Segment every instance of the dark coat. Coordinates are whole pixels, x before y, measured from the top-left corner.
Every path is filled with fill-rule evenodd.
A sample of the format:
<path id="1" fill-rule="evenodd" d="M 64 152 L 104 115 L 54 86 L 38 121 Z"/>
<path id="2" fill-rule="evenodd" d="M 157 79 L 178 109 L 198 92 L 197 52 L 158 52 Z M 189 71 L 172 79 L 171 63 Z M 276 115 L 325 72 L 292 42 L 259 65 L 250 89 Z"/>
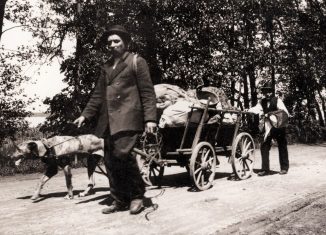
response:
<path id="1" fill-rule="evenodd" d="M 126 51 L 121 60 L 113 70 L 113 61 L 110 61 L 103 66 L 97 84 L 89 101 L 82 114 L 88 120 L 95 116 L 98 112 L 99 115 L 96 129 L 94 134 L 102 138 L 109 124 L 110 135 L 123 131 L 143 131 L 145 123 L 149 121 L 156 122 L 156 99 L 153 85 L 151 80 L 148 66 L 145 60 L 141 57 L 137 56 L 137 67 L 133 66 L 133 59 L 134 55 Z"/>

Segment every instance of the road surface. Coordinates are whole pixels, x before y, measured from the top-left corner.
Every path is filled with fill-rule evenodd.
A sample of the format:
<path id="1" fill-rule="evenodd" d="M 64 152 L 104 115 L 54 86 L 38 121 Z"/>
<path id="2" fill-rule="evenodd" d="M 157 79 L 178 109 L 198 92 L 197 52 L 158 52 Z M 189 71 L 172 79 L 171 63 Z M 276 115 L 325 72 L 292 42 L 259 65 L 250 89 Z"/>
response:
<path id="1" fill-rule="evenodd" d="M 250 179 L 239 181 L 227 180 L 232 170 L 225 156 L 218 157 L 221 163 L 218 169 L 213 187 L 205 191 L 197 192 L 192 189 L 185 169 L 177 166 L 173 166 L 166 169 L 162 184 L 162 188 L 148 187 L 145 200 L 146 209 L 139 215 L 129 215 L 128 211 L 107 215 L 101 214 L 101 210 L 107 205 L 109 192 L 108 181 L 104 176 L 96 174 L 96 194 L 83 198 L 76 197 L 72 200 L 63 199 L 66 193 L 64 177 L 62 171 L 47 183 L 43 191 L 43 198 L 35 202 L 29 200 L 41 174 L 22 175 L 0 178 L 0 204 L 1 208 L 0 221 L 0 234 L 147 234 L 276 234 L 326 234 L 326 223 L 324 219 L 326 215 L 326 144 L 318 145 L 289 145 L 290 169 L 288 175 L 278 175 L 279 168 L 277 148 L 273 147 L 271 151 L 271 169 L 275 174 L 259 178 L 255 173 Z M 73 170 L 73 182 L 75 196 L 87 186 L 86 168 Z M 259 151 L 256 151 L 255 172 L 260 169 L 261 162 Z"/>

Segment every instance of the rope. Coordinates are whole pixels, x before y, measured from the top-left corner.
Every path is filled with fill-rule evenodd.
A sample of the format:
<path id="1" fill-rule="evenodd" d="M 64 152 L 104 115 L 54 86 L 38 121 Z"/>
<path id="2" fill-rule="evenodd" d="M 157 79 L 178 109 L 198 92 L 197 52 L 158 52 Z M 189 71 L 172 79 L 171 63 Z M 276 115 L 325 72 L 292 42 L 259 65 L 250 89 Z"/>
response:
<path id="1" fill-rule="evenodd" d="M 158 204 L 152 204 L 151 206 L 151 210 L 146 213 L 145 216 L 146 220 L 149 221 L 150 221 L 149 218 L 149 214 L 150 214 L 157 210 L 158 208 Z M 149 198 L 153 199 L 151 198 L 156 198 L 163 195 L 165 191 L 165 189 L 161 189 L 159 193 L 156 195 L 152 197 Z"/>

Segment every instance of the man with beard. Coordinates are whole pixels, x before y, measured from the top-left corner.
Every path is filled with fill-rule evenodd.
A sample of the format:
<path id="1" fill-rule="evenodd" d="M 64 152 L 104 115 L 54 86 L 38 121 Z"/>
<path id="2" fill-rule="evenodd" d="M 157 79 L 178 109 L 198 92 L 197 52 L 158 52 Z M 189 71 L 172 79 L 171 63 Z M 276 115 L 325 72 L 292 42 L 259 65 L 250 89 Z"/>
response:
<path id="1" fill-rule="evenodd" d="M 260 123 L 260 129 L 264 136 L 263 140 L 261 144 L 262 167 L 262 171 L 258 172 L 258 176 L 265 176 L 270 174 L 270 170 L 269 153 L 271 148 L 272 140 L 273 138 L 277 141 L 279 153 L 280 170 L 279 174 L 283 175 L 287 174 L 289 167 L 288 152 L 287 148 L 286 131 L 286 126 L 289 114 L 287 109 L 284 104 L 282 100 L 278 98 L 273 95 L 273 89 L 272 85 L 270 81 L 262 81 L 259 87 L 258 96 L 259 100 L 260 100 L 256 106 L 248 110 L 250 111 L 259 114 L 261 122 Z"/>
<path id="2" fill-rule="evenodd" d="M 102 213 L 107 214 L 128 209 L 129 206 L 130 214 L 138 214 L 143 208 L 143 198 L 145 191 L 145 186 L 140 173 L 135 157 L 131 152 L 139 137 L 143 130 L 153 133 L 156 128 L 156 100 L 153 86 L 150 75 L 148 66 L 145 60 L 141 57 L 128 52 L 128 46 L 131 40 L 130 35 L 123 26 L 117 25 L 113 25 L 103 36 L 112 55 L 110 60 L 103 66 L 95 89 L 87 105 L 79 118 L 73 122 L 79 126 L 87 119 L 89 120 L 99 112 L 99 116 L 97 126 L 95 133 L 98 137 L 104 137 L 105 153 L 105 164 L 108 172 L 110 187 L 110 192 L 114 201 L 109 207 L 102 210 Z"/>

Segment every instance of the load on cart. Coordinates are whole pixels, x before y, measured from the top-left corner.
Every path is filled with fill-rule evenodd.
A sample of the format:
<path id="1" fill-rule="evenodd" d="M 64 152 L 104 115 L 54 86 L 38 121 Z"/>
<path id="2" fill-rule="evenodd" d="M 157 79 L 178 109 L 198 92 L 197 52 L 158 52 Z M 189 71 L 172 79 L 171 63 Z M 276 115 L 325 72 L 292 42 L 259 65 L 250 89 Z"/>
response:
<path id="1" fill-rule="evenodd" d="M 215 87 L 202 87 L 195 90 L 186 91 L 177 86 L 166 84 L 159 84 L 154 87 L 156 95 L 158 112 L 160 112 L 159 129 L 156 134 L 144 134 L 139 145 L 134 150 L 137 154 L 137 158 L 143 179 L 148 185 L 159 185 L 164 173 L 164 167 L 176 165 L 186 168 L 190 175 L 194 186 L 199 190 L 205 190 L 210 188 L 215 177 L 216 166 L 219 164 L 218 155 L 223 155 L 228 157 L 232 166 L 234 174 L 240 179 L 246 179 L 250 177 L 253 170 L 255 154 L 255 146 L 254 141 L 250 133 L 248 133 L 248 123 L 253 117 L 250 113 L 237 110 L 230 105 L 226 96 L 222 90 Z"/>

